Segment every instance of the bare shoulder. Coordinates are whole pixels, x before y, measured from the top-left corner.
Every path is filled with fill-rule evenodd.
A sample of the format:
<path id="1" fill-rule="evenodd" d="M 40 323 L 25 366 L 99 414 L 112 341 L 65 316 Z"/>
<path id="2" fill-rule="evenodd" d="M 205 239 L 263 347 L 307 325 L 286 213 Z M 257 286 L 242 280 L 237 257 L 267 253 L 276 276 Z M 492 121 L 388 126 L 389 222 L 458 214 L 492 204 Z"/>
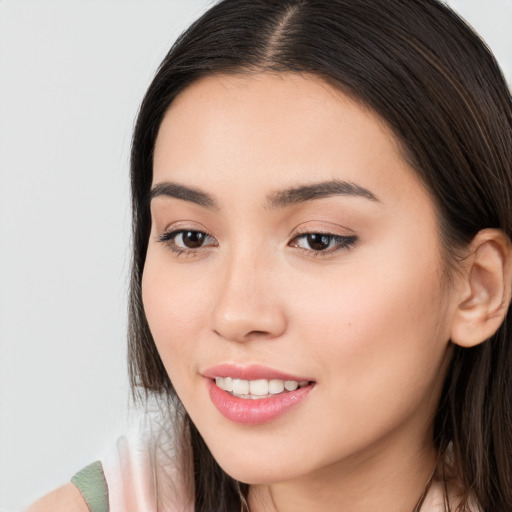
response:
<path id="1" fill-rule="evenodd" d="M 89 512 L 89 509 L 80 492 L 75 485 L 69 483 L 52 492 L 39 500 L 23 512 Z"/>

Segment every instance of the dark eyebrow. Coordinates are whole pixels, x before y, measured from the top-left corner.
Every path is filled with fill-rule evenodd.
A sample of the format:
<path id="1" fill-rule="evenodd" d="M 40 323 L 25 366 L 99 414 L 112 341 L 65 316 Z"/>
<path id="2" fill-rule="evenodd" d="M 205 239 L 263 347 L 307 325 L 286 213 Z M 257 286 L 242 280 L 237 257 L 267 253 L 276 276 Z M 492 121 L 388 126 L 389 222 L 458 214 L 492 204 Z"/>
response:
<path id="1" fill-rule="evenodd" d="M 377 197 L 370 191 L 360 186 L 350 182 L 337 180 L 332 180 L 313 184 L 300 186 L 279 191 L 268 196 L 269 203 L 272 208 L 279 208 L 316 199 L 319 199 L 337 195 L 361 197 L 373 201 L 378 201 Z"/>
<path id="2" fill-rule="evenodd" d="M 157 184 L 151 189 L 150 196 L 151 200 L 157 197 L 162 196 L 170 197 L 194 203 L 198 205 L 209 209 L 218 210 L 219 208 L 212 196 L 198 189 L 189 187 L 171 182 L 162 182 Z"/>

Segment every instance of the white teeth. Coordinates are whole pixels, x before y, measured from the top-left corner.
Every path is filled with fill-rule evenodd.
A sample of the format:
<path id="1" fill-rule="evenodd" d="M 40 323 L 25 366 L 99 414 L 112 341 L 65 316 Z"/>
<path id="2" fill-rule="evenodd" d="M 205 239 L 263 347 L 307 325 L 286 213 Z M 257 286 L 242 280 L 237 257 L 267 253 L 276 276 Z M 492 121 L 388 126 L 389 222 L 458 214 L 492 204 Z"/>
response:
<path id="1" fill-rule="evenodd" d="M 232 392 L 233 390 L 233 379 L 230 377 L 223 378 L 221 377 L 216 377 L 215 380 L 216 385 L 220 388 L 224 390 Z"/>
<path id="2" fill-rule="evenodd" d="M 215 382 L 218 387 L 226 391 L 230 392 L 237 397 L 254 399 L 263 398 L 282 393 L 286 391 L 294 391 L 300 387 L 308 386 L 308 381 L 285 381 L 278 379 L 259 379 L 250 381 L 241 379 L 236 379 L 229 377 L 216 377 Z"/>
<path id="3" fill-rule="evenodd" d="M 249 391 L 251 395 L 262 396 L 269 394 L 269 384 L 268 380 L 262 379 L 258 379 L 260 380 L 255 380 L 249 381 Z"/>
<path id="4" fill-rule="evenodd" d="M 237 379 L 233 379 L 232 382 L 232 391 L 233 393 L 238 395 L 249 394 L 249 381 L 245 380 Z"/>
<path id="5" fill-rule="evenodd" d="M 295 381 L 285 381 L 284 384 L 285 389 L 289 391 L 293 391 L 297 389 L 299 385 L 299 383 Z"/>
<path id="6" fill-rule="evenodd" d="M 270 395 L 271 394 L 278 394 L 283 392 L 284 390 L 284 381 L 276 379 L 274 379 L 269 381 L 269 386 L 268 386 Z"/>

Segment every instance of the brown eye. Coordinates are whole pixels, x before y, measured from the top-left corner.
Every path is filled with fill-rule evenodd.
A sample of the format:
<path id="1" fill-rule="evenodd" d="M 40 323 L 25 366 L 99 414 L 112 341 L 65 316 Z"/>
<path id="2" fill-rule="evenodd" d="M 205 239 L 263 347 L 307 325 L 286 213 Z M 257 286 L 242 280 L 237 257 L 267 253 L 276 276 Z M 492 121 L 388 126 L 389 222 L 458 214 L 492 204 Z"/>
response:
<path id="1" fill-rule="evenodd" d="M 185 231 L 178 235 L 177 235 L 175 240 L 178 246 L 179 245 L 178 241 L 181 237 L 181 242 L 183 246 L 189 249 L 193 249 L 201 247 L 204 243 L 207 236 L 206 234 L 198 231 Z"/>
<path id="2" fill-rule="evenodd" d="M 294 243 L 297 247 L 309 250 L 316 251 L 324 251 L 331 248 L 336 242 L 338 237 L 333 235 L 318 233 L 307 233 L 296 237 Z"/>
<path id="3" fill-rule="evenodd" d="M 165 244 L 172 252 L 181 253 L 188 251 L 193 251 L 198 250 L 204 247 L 217 245 L 215 239 L 211 236 L 204 232 L 196 230 L 184 230 L 182 229 L 164 233 L 159 236 L 158 239 L 161 243 Z"/>
<path id="4" fill-rule="evenodd" d="M 290 245 L 313 253 L 332 253 L 342 249 L 348 249 L 354 245 L 357 241 L 357 236 L 343 236 L 331 234 L 319 233 L 305 233 L 294 238 Z"/>
<path id="5" fill-rule="evenodd" d="M 313 250 L 317 251 L 321 251 L 326 249 L 330 247 L 332 237 L 328 235 L 320 234 L 306 234 L 306 238 L 308 246 Z"/>

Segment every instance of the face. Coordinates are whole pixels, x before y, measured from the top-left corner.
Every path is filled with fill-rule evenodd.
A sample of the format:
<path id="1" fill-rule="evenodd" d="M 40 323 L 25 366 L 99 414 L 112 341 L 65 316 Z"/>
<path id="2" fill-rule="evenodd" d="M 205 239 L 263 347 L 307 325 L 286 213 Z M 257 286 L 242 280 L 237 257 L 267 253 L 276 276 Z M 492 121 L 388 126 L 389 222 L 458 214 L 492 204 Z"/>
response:
<path id="1" fill-rule="evenodd" d="M 162 122 L 155 147 L 151 232 L 142 283 L 144 307 L 155 343 L 178 395 L 213 454 L 224 470 L 241 481 L 252 483 L 280 482 L 332 471 L 342 471 L 374 461 L 404 457 L 404 447 L 415 452 L 429 445 L 430 427 L 445 372 L 453 297 L 444 282 L 434 205 L 403 157 L 388 127 L 371 112 L 317 78 L 290 74 L 256 74 L 205 78 L 185 90 L 173 103 Z"/>

